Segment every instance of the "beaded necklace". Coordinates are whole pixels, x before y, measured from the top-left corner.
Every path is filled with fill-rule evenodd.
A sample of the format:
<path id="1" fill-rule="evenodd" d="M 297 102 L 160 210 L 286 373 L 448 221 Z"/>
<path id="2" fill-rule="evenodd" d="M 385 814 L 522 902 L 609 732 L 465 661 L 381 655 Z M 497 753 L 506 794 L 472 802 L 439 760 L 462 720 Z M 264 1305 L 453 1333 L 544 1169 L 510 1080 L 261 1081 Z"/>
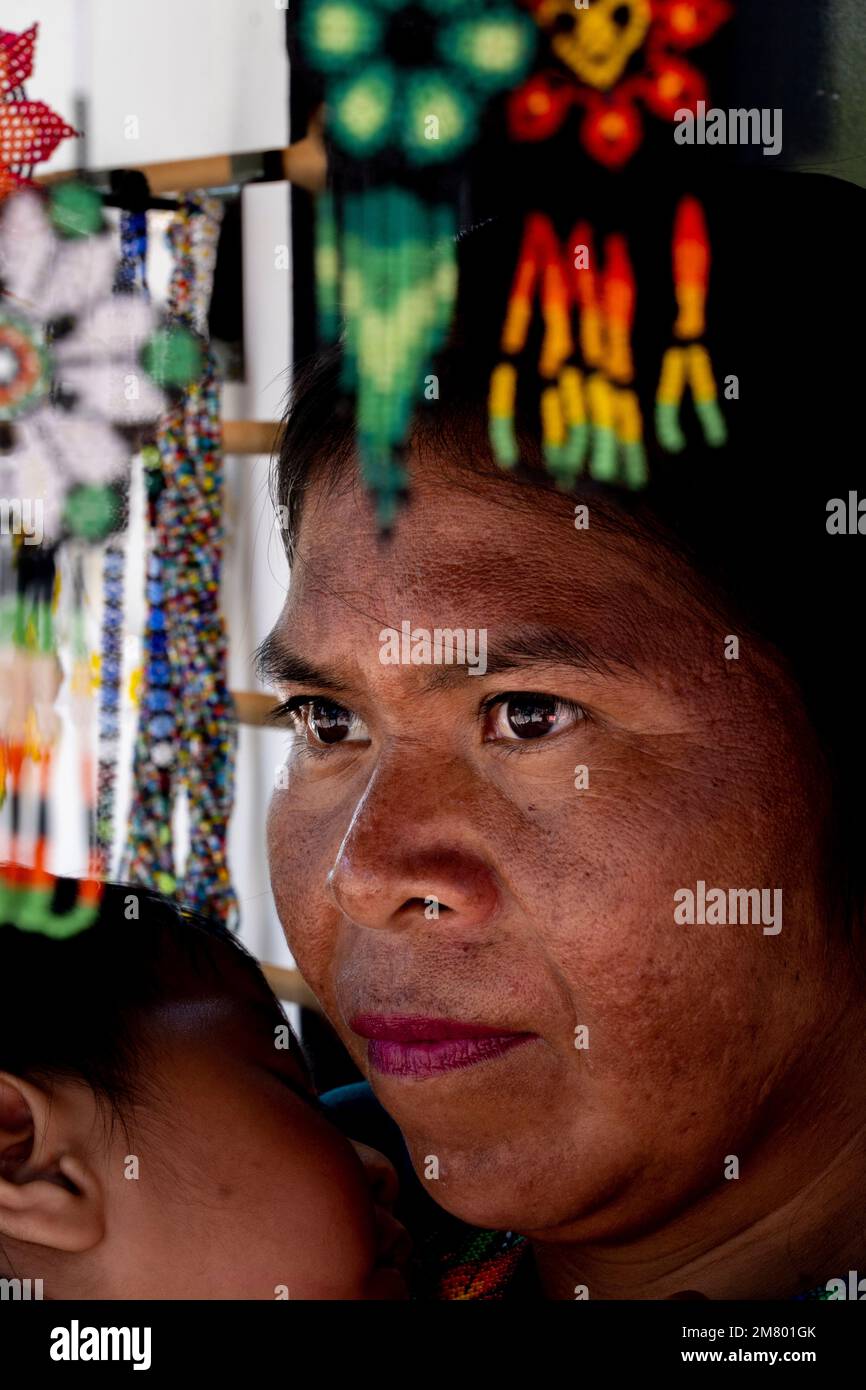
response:
<path id="1" fill-rule="evenodd" d="M 102 878 L 110 876 L 113 839 L 117 765 L 120 735 L 120 698 L 122 675 L 122 656 L 125 556 L 121 541 L 113 537 L 107 543 L 103 560 L 103 610 L 101 640 L 99 700 L 99 751 L 97 773 L 95 836 Z M 116 292 L 136 292 L 149 297 L 146 272 L 147 250 L 147 219 L 145 213 L 123 211 L 120 222 L 121 255 L 115 283 Z M 128 510 L 128 494 L 125 488 L 118 531 L 126 530 Z"/>
<path id="2" fill-rule="evenodd" d="M 125 876 L 152 885 L 201 911 L 234 923 L 237 902 L 229 879 L 226 839 L 231 806 L 236 733 L 233 706 L 227 686 L 227 644 L 219 603 L 222 556 L 220 392 L 213 353 L 203 345 L 201 374 L 160 422 L 156 446 L 144 455 L 152 543 L 147 568 L 146 666 L 134 762 L 134 791 L 126 853 Z M 168 305 L 171 317 L 203 337 L 205 331 L 221 210 L 218 200 L 196 196 L 186 199 L 167 234 L 176 258 Z M 189 850 L 182 880 L 178 882 L 171 821 L 178 796 L 185 792 L 189 813 Z"/>

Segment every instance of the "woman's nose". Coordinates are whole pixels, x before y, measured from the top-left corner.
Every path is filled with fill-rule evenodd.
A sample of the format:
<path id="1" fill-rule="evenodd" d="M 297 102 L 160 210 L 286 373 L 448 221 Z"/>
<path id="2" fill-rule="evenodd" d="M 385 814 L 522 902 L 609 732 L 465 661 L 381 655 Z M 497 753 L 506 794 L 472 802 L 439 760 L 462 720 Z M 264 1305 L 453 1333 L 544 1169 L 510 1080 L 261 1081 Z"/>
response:
<path id="1" fill-rule="evenodd" d="M 478 791 L 471 769 L 456 760 L 449 762 L 417 748 L 399 758 L 393 756 L 378 767 L 356 807 L 328 877 L 328 889 L 343 915 L 359 926 L 395 929 L 423 923 L 446 922 L 451 928 L 476 926 L 487 921 L 497 908 L 500 896 L 497 875 L 487 858 L 480 827 L 483 823 Z"/>
<path id="2" fill-rule="evenodd" d="M 465 927 L 482 924 L 493 915 L 499 899 L 494 872 L 480 856 L 461 846 L 455 839 L 444 838 L 440 846 L 407 843 L 405 834 L 398 843 L 358 836 L 345 841 L 329 877 L 329 889 L 340 910 L 355 924 L 373 928 L 400 928 L 425 921 Z"/>

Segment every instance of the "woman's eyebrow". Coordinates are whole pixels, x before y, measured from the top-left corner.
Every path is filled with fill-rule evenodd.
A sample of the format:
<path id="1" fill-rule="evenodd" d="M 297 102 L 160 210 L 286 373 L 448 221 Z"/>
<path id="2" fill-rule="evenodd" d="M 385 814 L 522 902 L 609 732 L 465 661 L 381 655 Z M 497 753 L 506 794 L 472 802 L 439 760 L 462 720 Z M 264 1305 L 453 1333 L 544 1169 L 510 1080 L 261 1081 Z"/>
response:
<path id="1" fill-rule="evenodd" d="M 514 630 L 489 642 L 486 653 L 485 674 L 495 676 L 522 669 L 546 666 L 568 666 L 582 673 L 613 679 L 646 677 L 647 672 L 624 651 L 622 643 L 607 643 L 608 650 L 568 629 L 533 626 Z M 336 692 L 347 692 L 351 687 L 333 672 L 314 666 L 290 647 L 275 628 L 258 648 L 255 659 L 256 673 L 262 681 L 322 688 Z M 433 666 L 424 687 L 431 692 L 449 687 L 467 677 L 468 670 L 465 664 L 446 664 Z"/>
<path id="2" fill-rule="evenodd" d="M 315 687 L 323 687 L 336 691 L 344 691 L 348 689 L 347 685 L 332 673 L 312 665 L 290 648 L 278 631 L 274 630 L 261 643 L 254 656 L 254 666 L 258 678 L 264 682 L 270 681 L 280 684 L 296 684 Z"/>
<path id="3" fill-rule="evenodd" d="M 640 669 L 619 650 L 607 650 L 572 631 L 566 629 L 537 627 L 523 630 L 508 636 L 501 642 L 494 642 L 488 649 L 487 667 L 495 673 L 521 666 L 550 664 L 575 666 L 579 670 L 605 676 L 619 676 L 626 670 L 638 675 Z"/>
<path id="4" fill-rule="evenodd" d="M 488 636 L 485 675 L 496 676 L 529 668 L 568 666 L 582 673 L 616 679 L 643 677 L 647 673 L 614 643 L 608 651 L 573 632 L 563 628 L 530 627 L 505 634 L 500 638 Z M 426 686 L 432 691 L 454 684 L 468 675 L 465 667 L 453 665 L 435 668 Z"/>

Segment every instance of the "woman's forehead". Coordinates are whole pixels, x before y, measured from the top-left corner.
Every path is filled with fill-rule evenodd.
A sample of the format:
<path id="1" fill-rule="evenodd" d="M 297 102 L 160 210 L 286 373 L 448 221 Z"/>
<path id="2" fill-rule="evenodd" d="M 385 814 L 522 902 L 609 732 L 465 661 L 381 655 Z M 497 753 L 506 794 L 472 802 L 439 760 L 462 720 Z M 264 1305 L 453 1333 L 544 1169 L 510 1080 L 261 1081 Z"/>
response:
<path id="1" fill-rule="evenodd" d="M 325 612 L 332 601 L 347 614 L 385 620 L 383 605 L 429 605 L 470 624 L 474 612 L 509 614 L 524 621 L 540 609 L 548 615 L 607 611 L 612 604 L 640 605 L 646 595 L 665 608 L 672 604 L 685 566 L 633 524 L 612 522 L 610 507 L 496 479 L 474 478 L 471 487 L 455 489 L 451 479 L 436 475 L 432 465 L 415 478 L 412 496 L 388 538 L 378 535 L 369 504 L 358 487 L 331 490 L 324 484 L 314 486 L 303 513 L 289 591 L 289 607 L 294 612 L 310 603 Z"/>

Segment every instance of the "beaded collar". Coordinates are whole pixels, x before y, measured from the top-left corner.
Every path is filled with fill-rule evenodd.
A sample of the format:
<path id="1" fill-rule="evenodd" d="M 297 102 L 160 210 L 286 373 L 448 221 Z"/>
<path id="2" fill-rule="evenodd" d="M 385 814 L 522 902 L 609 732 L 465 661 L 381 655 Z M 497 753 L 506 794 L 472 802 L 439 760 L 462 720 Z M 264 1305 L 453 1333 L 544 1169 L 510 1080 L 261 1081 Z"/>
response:
<path id="1" fill-rule="evenodd" d="M 457 1300 L 541 1299 L 543 1295 L 530 1257 L 531 1247 L 527 1239 L 512 1232 L 473 1231 L 462 1240 L 450 1241 L 444 1249 L 431 1249 L 435 1272 L 422 1290 L 422 1296 L 448 1301 Z M 819 1300 L 832 1302 L 842 1296 L 828 1286 L 837 1281 L 829 1280 L 816 1288 L 790 1297 L 789 1301 Z"/>

